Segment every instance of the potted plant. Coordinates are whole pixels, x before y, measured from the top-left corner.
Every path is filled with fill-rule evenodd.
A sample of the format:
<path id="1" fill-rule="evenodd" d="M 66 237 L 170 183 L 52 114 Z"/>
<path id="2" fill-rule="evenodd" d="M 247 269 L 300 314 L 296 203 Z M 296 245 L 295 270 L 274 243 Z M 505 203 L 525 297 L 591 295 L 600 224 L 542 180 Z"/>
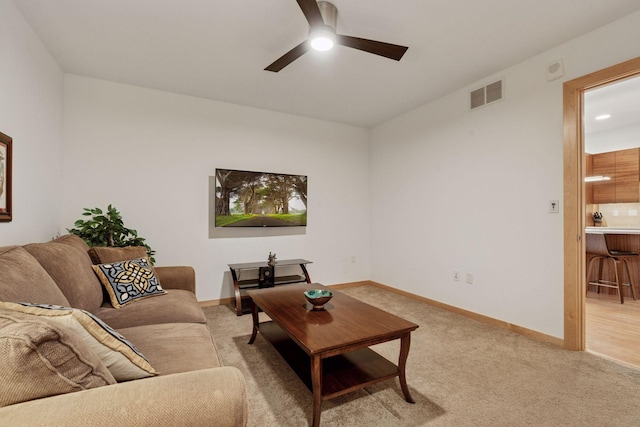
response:
<path id="1" fill-rule="evenodd" d="M 85 220 L 81 219 L 76 221 L 73 228 L 67 231 L 80 237 L 90 246 L 115 247 L 138 246 L 145 246 L 149 261 L 153 265 L 155 261 L 154 257 L 155 251 L 146 243 L 144 238 L 139 237 L 136 230 L 125 227 L 121 215 L 115 207 L 108 205 L 106 212 L 99 208 L 84 208 L 83 216 L 92 217 Z"/>

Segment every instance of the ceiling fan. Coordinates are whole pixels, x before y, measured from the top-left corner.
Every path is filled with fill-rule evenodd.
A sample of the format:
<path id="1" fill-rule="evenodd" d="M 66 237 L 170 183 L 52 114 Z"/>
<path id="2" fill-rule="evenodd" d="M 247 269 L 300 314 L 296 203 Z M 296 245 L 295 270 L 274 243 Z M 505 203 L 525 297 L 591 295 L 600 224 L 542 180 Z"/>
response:
<path id="1" fill-rule="evenodd" d="M 296 0 L 309 24 L 309 38 L 289 51 L 264 69 L 268 71 L 278 72 L 312 48 L 319 50 L 328 50 L 335 44 L 357 49 L 399 61 L 409 47 L 349 36 L 336 33 L 337 16 L 338 12 L 336 7 L 331 3 L 326 1 L 304 0 Z"/>

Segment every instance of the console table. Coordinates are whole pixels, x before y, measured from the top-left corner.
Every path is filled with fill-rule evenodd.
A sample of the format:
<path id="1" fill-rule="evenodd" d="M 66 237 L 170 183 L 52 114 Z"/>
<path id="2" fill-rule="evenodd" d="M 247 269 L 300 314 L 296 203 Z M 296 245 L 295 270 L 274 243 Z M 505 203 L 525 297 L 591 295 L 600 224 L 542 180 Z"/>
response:
<path id="1" fill-rule="evenodd" d="M 267 262 L 255 262 L 228 264 L 233 281 L 235 296 L 235 302 L 236 314 L 240 316 L 245 313 L 250 313 L 250 308 L 243 309 L 242 301 L 249 298 L 246 293 L 247 290 L 268 287 L 284 285 L 303 282 L 312 283 L 306 268 L 306 265 L 313 262 L 303 259 L 290 259 L 288 260 L 278 260 L 273 268 L 273 275 L 265 286 L 263 278 L 260 277 L 260 272 L 270 267 Z M 302 274 L 278 276 L 277 271 L 278 267 L 293 266 L 298 265 Z M 258 272 L 257 277 L 252 273 L 250 278 L 244 279 L 241 278 L 243 271 L 246 275 L 249 271 Z"/>

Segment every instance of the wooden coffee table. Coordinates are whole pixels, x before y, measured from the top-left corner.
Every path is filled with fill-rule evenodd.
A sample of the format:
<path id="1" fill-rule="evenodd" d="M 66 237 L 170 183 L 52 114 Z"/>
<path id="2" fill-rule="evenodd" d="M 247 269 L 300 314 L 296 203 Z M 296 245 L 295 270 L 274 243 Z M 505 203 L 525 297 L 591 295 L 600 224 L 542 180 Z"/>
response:
<path id="1" fill-rule="evenodd" d="M 318 284 L 302 284 L 283 287 L 247 291 L 252 303 L 253 329 L 249 345 L 254 342 L 258 332 L 270 341 L 290 366 L 313 393 L 313 426 L 319 426 L 322 401 L 336 397 L 397 376 L 406 402 L 415 403 L 410 394 L 406 381 L 405 368 L 410 346 L 410 333 L 419 326 L 334 290 L 334 296 L 325 306 L 325 310 L 313 310 L 303 295 L 304 290 L 326 288 Z M 400 338 L 400 350 L 398 366 L 367 347 Z M 260 323 L 258 314 L 261 308 L 272 320 Z"/>

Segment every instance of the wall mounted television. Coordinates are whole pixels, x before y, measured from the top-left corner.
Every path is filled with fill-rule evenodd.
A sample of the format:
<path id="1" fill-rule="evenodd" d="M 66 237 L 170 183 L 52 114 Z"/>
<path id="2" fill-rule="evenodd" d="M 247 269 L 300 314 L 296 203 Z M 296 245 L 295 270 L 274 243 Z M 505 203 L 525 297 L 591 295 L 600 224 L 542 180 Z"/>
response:
<path id="1" fill-rule="evenodd" d="M 215 180 L 215 227 L 284 227 L 307 226 L 307 176 L 276 173 L 260 172 L 225 169 L 216 169 Z"/>

